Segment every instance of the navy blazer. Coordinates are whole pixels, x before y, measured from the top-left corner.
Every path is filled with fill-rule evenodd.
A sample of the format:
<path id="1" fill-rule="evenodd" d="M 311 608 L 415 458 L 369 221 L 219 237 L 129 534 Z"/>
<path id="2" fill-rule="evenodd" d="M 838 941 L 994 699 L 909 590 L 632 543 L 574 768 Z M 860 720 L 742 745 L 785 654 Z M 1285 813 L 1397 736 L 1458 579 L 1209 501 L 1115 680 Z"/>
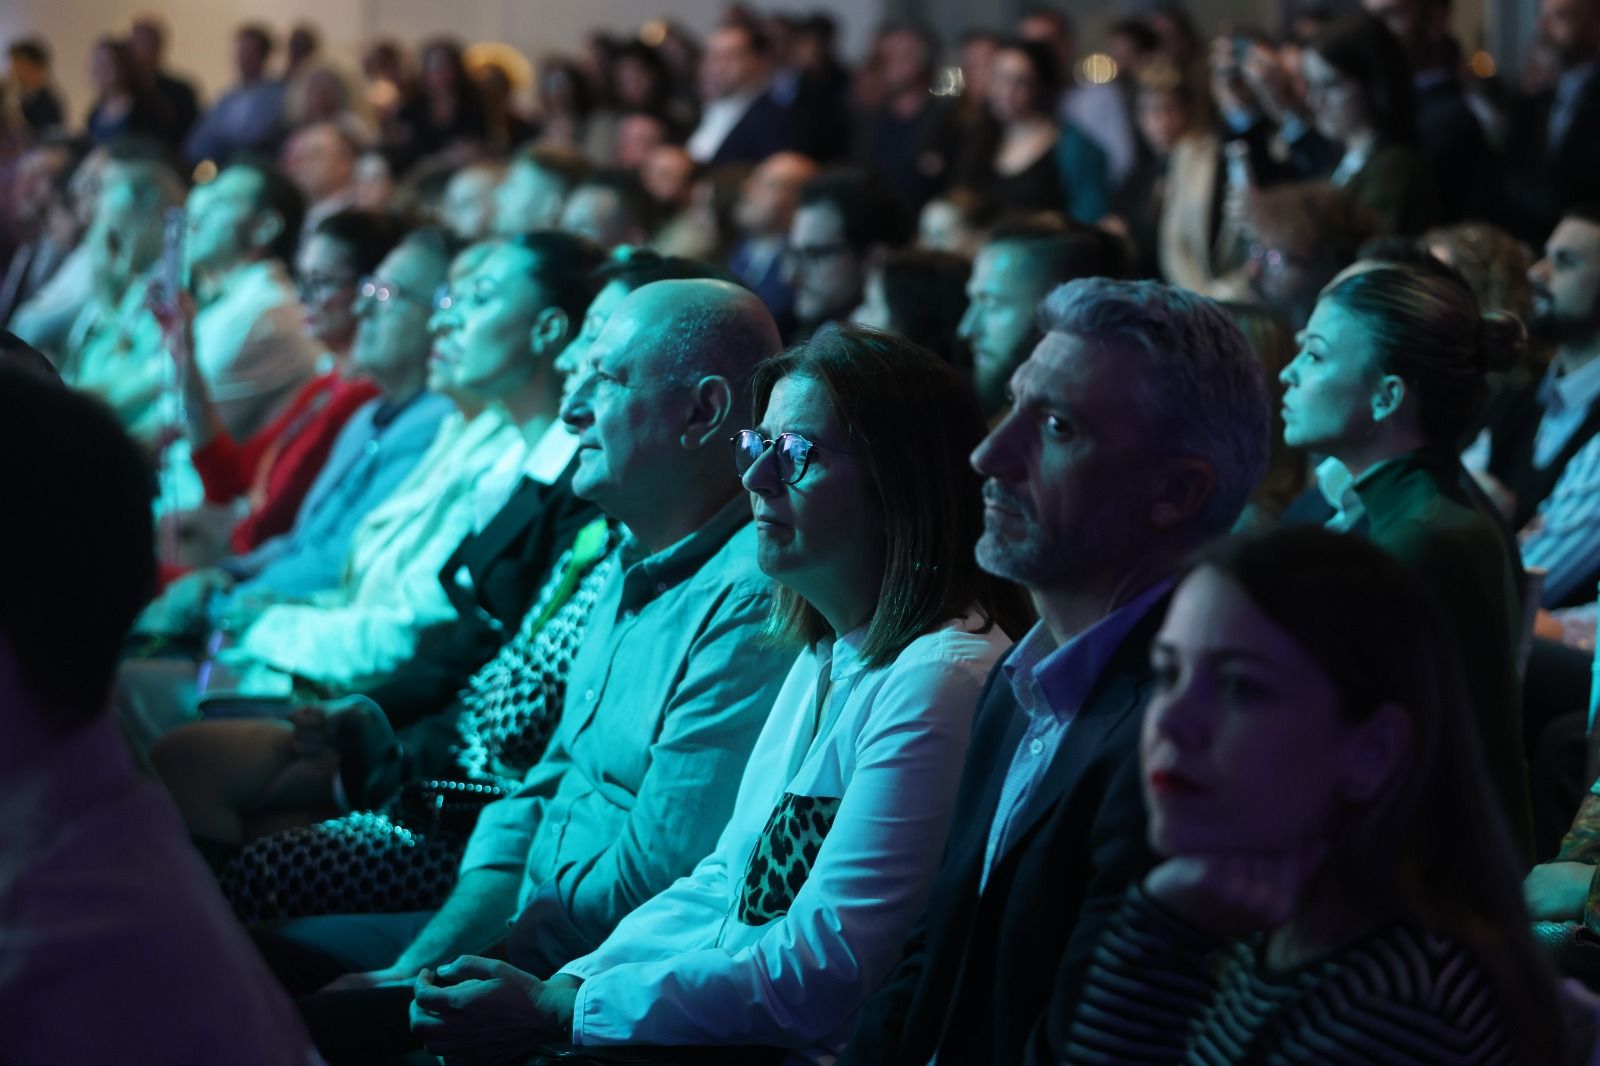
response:
<path id="1" fill-rule="evenodd" d="M 734 163 L 757 164 L 775 153 L 802 150 L 804 138 L 800 120 L 793 107 L 779 104 L 768 91 L 757 96 L 717 149 L 710 161 L 711 166 Z"/>
<path id="2" fill-rule="evenodd" d="M 924 1066 L 936 1051 L 941 1064 L 1021 1063 L 1031 1047 L 1046 1048 L 1062 1035 L 1049 1033 L 1051 999 L 1071 1001 L 1085 980 L 1094 948 L 1128 885 L 1152 867 L 1137 753 L 1143 709 L 1153 690 L 1148 647 L 1166 611 L 1164 598 L 1129 632 L 1080 707 L 1042 784 L 1019 817 L 1005 851 L 997 855 L 984 893 L 977 891 L 1000 791 L 1027 724 L 1001 668 L 994 669 L 982 696 L 956 805 L 956 818 L 926 912 L 911 935 L 904 958 L 864 1009 L 840 1066 Z"/>

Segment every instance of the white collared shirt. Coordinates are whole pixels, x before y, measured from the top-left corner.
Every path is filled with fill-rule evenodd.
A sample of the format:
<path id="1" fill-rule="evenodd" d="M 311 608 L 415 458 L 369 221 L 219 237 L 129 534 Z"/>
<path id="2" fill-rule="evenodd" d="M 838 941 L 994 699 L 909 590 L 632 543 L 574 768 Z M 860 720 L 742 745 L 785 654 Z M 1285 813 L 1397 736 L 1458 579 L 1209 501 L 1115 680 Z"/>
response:
<path id="1" fill-rule="evenodd" d="M 730 96 L 709 102 L 705 107 L 699 125 L 686 143 L 686 150 L 695 161 L 703 164 L 711 161 L 726 139 L 752 105 L 759 93 L 745 93 Z"/>

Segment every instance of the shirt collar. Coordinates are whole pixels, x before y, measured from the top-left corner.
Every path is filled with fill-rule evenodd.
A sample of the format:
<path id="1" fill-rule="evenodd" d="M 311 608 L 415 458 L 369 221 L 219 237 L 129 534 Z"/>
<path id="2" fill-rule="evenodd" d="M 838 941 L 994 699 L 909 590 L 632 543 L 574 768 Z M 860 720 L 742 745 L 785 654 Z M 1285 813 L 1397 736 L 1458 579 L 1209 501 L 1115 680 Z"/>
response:
<path id="1" fill-rule="evenodd" d="M 1018 702 L 1030 715 L 1049 714 L 1059 718 L 1071 718 L 1083 704 L 1105 667 L 1129 633 L 1149 611 L 1172 587 L 1175 581 L 1170 578 L 1156 584 L 1058 647 L 1043 622 L 1037 623 L 1014 648 L 1002 667 L 1011 683 Z"/>
<path id="2" fill-rule="evenodd" d="M 703 526 L 661 552 L 645 556 L 642 547 L 630 532 L 623 541 L 621 558 L 625 568 L 621 607 L 636 608 L 691 577 L 741 528 L 751 520 L 750 505 L 745 493 L 737 494 Z"/>
<path id="3" fill-rule="evenodd" d="M 1600 359 L 1591 359 L 1588 363 L 1573 371 L 1563 374 L 1559 373 L 1558 367 L 1552 363 L 1539 387 L 1538 400 L 1546 411 L 1558 414 L 1566 411 L 1587 409 L 1600 395 Z"/>

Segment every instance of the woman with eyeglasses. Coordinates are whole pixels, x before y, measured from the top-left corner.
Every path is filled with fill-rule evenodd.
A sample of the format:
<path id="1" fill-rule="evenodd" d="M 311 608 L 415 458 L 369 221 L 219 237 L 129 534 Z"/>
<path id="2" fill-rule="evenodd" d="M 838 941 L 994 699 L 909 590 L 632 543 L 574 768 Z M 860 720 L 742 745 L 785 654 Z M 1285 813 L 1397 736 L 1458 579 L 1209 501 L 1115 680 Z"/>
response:
<path id="1" fill-rule="evenodd" d="M 1022 593 L 979 570 L 972 553 L 982 525 L 980 485 L 966 458 L 985 432 L 971 384 L 934 354 L 891 335 L 846 326 L 830 330 L 760 366 L 754 381 L 756 424 L 733 437 L 733 465 L 751 495 L 761 567 L 778 585 L 769 638 L 794 642 L 801 649 L 747 765 L 730 820 L 714 850 L 692 873 L 634 911 L 593 954 L 571 962 L 546 983 L 505 963 L 466 956 L 420 977 L 412 1014 L 414 1031 L 432 1046 L 515 1054 L 546 1040 L 584 1044 L 713 1045 L 794 1049 L 803 1061 L 830 1061 L 848 1037 L 856 1010 L 897 959 L 910 925 L 923 906 L 944 843 L 978 695 L 992 668 L 1027 621 Z M 487 985 L 463 986 L 474 978 L 497 980 L 528 1009 L 489 1022 L 468 1002 Z M 774 1053 L 753 1051 L 739 1061 L 760 1062 Z"/>
<path id="2" fill-rule="evenodd" d="M 1440 196 L 1435 177 L 1463 185 L 1479 180 L 1478 174 L 1434 175 L 1430 161 L 1416 147 L 1418 136 L 1411 67 L 1402 44 L 1378 18 L 1358 10 L 1329 26 L 1312 40 L 1302 56 L 1307 106 L 1316 130 L 1342 151 L 1341 159 L 1327 179 L 1380 219 L 1386 232 L 1414 236 L 1440 220 Z"/>
<path id="3" fill-rule="evenodd" d="M 1202 554 L 1178 587 L 1151 652 L 1155 689 L 1144 718 L 1141 757 L 1150 846 L 1165 858 L 1128 895 L 1100 942 L 1086 986 L 1046 1029 L 1053 1036 L 1029 1064 L 1382 1063 L 1392 1066 L 1564 1066 L 1569 1042 L 1553 976 L 1532 941 L 1519 887 L 1521 867 L 1489 779 L 1477 735 L 1459 720 L 1468 695 L 1455 642 L 1427 588 L 1403 562 L 1359 538 L 1303 527 L 1224 542 Z"/>
<path id="4" fill-rule="evenodd" d="M 1505 365 L 1503 352 L 1525 343 L 1521 321 L 1505 313 L 1480 314 L 1476 298 L 1461 276 L 1446 266 L 1359 262 L 1325 288 L 1300 338 L 1300 351 L 1281 373 L 1284 443 L 1327 458 L 1315 471 L 1321 492 L 1335 511 L 1327 525 L 1364 536 L 1396 556 L 1421 578 L 1440 604 L 1466 667 L 1471 714 L 1489 764 L 1490 776 L 1516 843 L 1532 859 L 1532 819 L 1521 719 L 1521 688 L 1517 658 L 1522 613 L 1512 558 L 1492 507 L 1468 493 L 1456 448 L 1478 418 L 1487 397 L 1486 365 Z"/>
<path id="5" fill-rule="evenodd" d="M 189 564 L 210 564 L 226 552 L 241 554 L 288 530 L 340 431 L 352 414 L 378 394 L 378 387 L 349 364 L 356 331 L 354 307 L 359 279 L 378 265 L 402 235 L 397 223 L 386 215 L 350 210 L 326 218 L 301 244 L 297 265 L 297 283 L 305 332 L 325 348 L 327 368 L 306 382 L 277 416 L 245 440 L 236 440 L 223 425 L 204 376 L 190 366 L 178 376 L 183 387 L 185 427 L 194 466 L 204 487 L 206 503 L 224 509 L 242 499 L 249 505 L 245 516 L 233 524 L 225 543 L 190 551 Z M 170 315 L 159 299 L 151 304 L 163 324 L 173 358 L 188 364 L 188 314 Z"/>

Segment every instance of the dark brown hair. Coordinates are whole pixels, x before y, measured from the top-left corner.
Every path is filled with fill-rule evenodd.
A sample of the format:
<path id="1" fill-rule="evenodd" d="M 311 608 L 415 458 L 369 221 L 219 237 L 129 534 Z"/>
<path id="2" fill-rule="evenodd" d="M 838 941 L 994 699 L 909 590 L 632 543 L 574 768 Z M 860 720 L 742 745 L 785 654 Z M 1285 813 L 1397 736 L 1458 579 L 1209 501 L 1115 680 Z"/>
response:
<path id="1" fill-rule="evenodd" d="M 876 494 L 884 528 L 885 562 L 877 601 L 869 621 L 861 657 L 872 667 L 890 663 L 916 638 L 977 606 L 989 622 L 1015 637 L 1032 615 L 1023 590 L 982 571 L 973 553 L 982 529 L 981 481 L 967 459 L 986 431 L 974 388 L 966 378 L 934 354 L 904 338 L 855 326 L 828 327 L 812 339 L 761 363 L 754 376 L 754 419 L 759 420 L 778 381 L 797 375 L 817 382 L 825 389 Z M 821 613 L 795 593 L 778 586 L 768 634 L 813 644 L 832 633 Z"/>

